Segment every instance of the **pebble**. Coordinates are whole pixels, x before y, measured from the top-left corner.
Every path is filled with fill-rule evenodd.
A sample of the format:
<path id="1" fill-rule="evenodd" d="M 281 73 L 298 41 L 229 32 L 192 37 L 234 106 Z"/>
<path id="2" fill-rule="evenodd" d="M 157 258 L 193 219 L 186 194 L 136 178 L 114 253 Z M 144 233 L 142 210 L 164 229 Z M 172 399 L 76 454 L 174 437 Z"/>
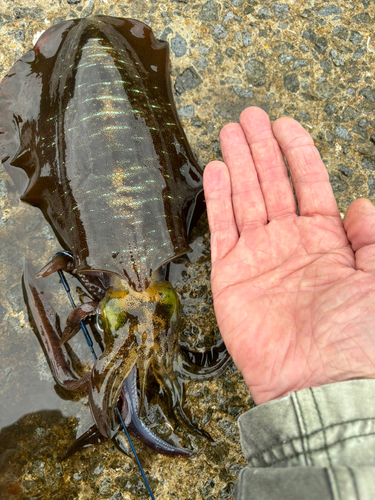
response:
<path id="1" fill-rule="evenodd" d="M 216 24 L 212 31 L 212 34 L 215 39 L 220 40 L 224 39 L 228 36 L 228 32 L 223 26 L 218 24 L 217 26 Z"/>
<path id="2" fill-rule="evenodd" d="M 343 57 L 339 55 L 337 51 L 334 49 L 333 48 L 330 52 L 331 57 L 334 64 L 338 67 L 342 67 L 345 65 L 345 61 Z"/>
<path id="3" fill-rule="evenodd" d="M 351 142 L 353 138 L 352 137 L 346 128 L 347 127 L 336 125 L 334 129 L 335 134 L 338 138 L 343 140 L 347 142 Z"/>
<path id="4" fill-rule="evenodd" d="M 186 91 L 194 89 L 202 83 L 202 80 L 193 67 L 188 67 L 190 68 L 185 69 L 181 74 L 177 76 L 175 83 L 175 89 L 178 94 L 181 94 Z"/>
<path id="5" fill-rule="evenodd" d="M 286 4 L 274 4 L 272 5 L 274 12 L 275 16 L 278 20 L 283 21 L 288 17 L 289 10 L 289 6 Z"/>
<path id="6" fill-rule="evenodd" d="M 187 105 L 179 108 L 178 109 L 178 114 L 180 117 L 187 118 L 193 117 L 195 113 L 194 109 L 194 105 Z"/>
<path id="7" fill-rule="evenodd" d="M 338 17 L 341 13 L 341 8 L 337 6 L 332 4 L 333 5 L 329 5 L 325 6 L 318 11 L 316 15 L 323 16 L 338 15 Z"/>
<path id="8" fill-rule="evenodd" d="M 291 74 L 287 75 L 283 78 L 284 87 L 291 92 L 296 92 L 298 91 L 300 86 L 298 78 L 295 72 Z"/>
<path id="9" fill-rule="evenodd" d="M 171 49 L 176 57 L 176 58 L 181 57 L 185 55 L 187 50 L 187 45 L 186 41 L 181 35 L 177 34 L 176 35 L 176 36 L 170 40 L 170 45 Z"/>
<path id="10" fill-rule="evenodd" d="M 198 20 L 209 22 L 213 22 L 218 21 L 218 15 L 216 5 L 214 1 L 212 0 L 208 0 L 202 7 L 198 16 Z"/>
<path id="11" fill-rule="evenodd" d="M 245 63 L 244 67 L 247 75 L 247 78 L 250 84 L 256 87 L 260 87 L 265 84 L 268 72 L 264 64 L 260 61 L 256 59 L 252 59 Z"/>

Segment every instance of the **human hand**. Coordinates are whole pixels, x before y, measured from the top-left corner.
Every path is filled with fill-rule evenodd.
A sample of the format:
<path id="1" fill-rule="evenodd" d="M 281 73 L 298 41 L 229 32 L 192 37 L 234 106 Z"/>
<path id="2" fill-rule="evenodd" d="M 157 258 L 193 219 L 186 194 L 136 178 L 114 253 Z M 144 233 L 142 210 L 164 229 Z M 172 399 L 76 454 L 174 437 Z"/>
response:
<path id="1" fill-rule="evenodd" d="M 267 114 L 259 108 L 250 107 L 240 115 L 240 124 L 228 124 L 221 131 L 220 138 L 224 162 L 212 161 L 204 170 L 204 186 L 211 236 L 212 270 L 211 277 L 215 311 L 221 334 L 256 403 L 260 404 L 295 390 L 356 378 L 375 378 L 375 208 L 369 200 L 359 198 L 350 205 L 343 224 L 341 220 L 326 170 L 312 139 L 299 123 L 285 116 L 271 124 Z M 298 215 L 282 152 L 288 163 L 298 204 Z"/>

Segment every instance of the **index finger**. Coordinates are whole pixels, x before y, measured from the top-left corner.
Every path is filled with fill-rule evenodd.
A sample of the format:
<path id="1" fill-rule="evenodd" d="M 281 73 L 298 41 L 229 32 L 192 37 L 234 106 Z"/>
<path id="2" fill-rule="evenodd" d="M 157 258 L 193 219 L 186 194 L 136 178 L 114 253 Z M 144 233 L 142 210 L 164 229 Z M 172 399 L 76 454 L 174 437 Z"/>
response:
<path id="1" fill-rule="evenodd" d="M 275 121 L 273 125 L 273 132 L 285 156 L 288 163 L 298 203 L 299 214 L 305 216 L 320 215 L 338 217 L 340 216 L 334 195 L 329 180 L 328 173 L 315 146 L 311 137 L 305 129 L 296 121 L 290 118 L 284 117 Z"/>

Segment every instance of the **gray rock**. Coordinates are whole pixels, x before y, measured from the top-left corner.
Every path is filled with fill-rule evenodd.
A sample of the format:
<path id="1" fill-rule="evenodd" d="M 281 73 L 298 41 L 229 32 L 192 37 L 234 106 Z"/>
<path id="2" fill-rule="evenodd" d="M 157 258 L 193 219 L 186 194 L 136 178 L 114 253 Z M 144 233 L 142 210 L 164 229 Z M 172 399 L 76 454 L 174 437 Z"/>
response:
<path id="1" fill-rule="evenodd" d="M 24 42 L 25 40 L 25 34 L 23 30 L 17 30 L 14 34 L 14 38 L 17 42 L 18 41 Z"/>
<path id="2" fill-rule="evenodd" d="M 359 91 L 359 95 L 360 95 L 366 98 L 369 102 L 374 103 L 375 103 L 375 89 L 369 86 L 367 86 Z"/>
<path id="3" fill-rule="evenodd" d="M 278 56 L 278 59 L 281 65 L 289 64 L 289 63 L 295 59 L 293 55 L 285 53 L 283 53 Z"/>
<path id="4" fill-rule="evenodd" d="M 327 101 L 331 99 L 335 93 L 335 89 L 327 82 L 325 81 L 323 82 L 318 84 L 316 88 L 316 93 L 317 97 L 323 101 Z"/>
<path id="5" fill-rule="evenodd" d="M 244 67 L 247 75 L 247 78 L 250 84 L 256 87 L 260 87 L 264 85 L 266 81 L 267 75 L 267 70 L 264 64 L 260 61 L 256 59 L 252 59 L 245 63 Z"/>
<path id="6" fill-rule="evenodd" d="M 324 111 L 327 115 L 327 116 L 331 116 L 335 111 L 335 105 L 331 103 L 330 103 L 325 106 Z"/>
<path id="7" fill-rule="evenodd" d="M 338 67 L 342 67 L 345 65 L 345 61 L 343 57 L 340 55 L 338 53 L 335 49 L 333 49 L 330 51 L 330 55 L 334 64 Z"/>
<path id="8" fill-rule="evenodd" d="M 362 168 L 366 169 L 367 170 L 375 171 L 375 158 L 365 157 L 363 159 L 362 157 L 361 164 Z"/>
<path id="9" fill-rule="evenodd" d="M 198 16 L 198 19 L 203 21 L 212 22 L 216 22 L 218 21 L 218 17 L 217 8 L 215 2 L 212 0 L 208 0 L 202 7 Z"/>
<path id="10" fill-rule="evenodd" d="M 169 34 L 173 33 L 173 30 L 171 28 L 167 27 L 166 27 L 160 36 L 156 37 L 159 39 L 163 41 L 166 41 L 168 37 Z"/>
<path id="11" fill-rule="evenodd" d="M 315 41 L 314 46 L 315 49 L 318 54 L 323 54 L 326 50 L 328 46 L 328 44 L 327 40 L 323 37 L 317 37 Z"/>
<path id="12" fill-rule="evenodd" d="M 368 139 L 368 135 L 366 131 L 362 128 L 357 125 L 355 125 L 351 131 L 359 135 L 364 139 L 366 140 Z"/>
<path id="13" fill-rule="evenodd" d="M 122 493 L 119 491 L 118 491 L 112 495 L 109 499 L 110 500 L 121 500 L 123 497 Z"/>
<path id="14" fill-rule="evenodd" d="M 303 90 L 307 90 L 309 88 L 310 84 L 308 81 L 301 81 L 301 87 Z"/>
<path id="15" fill-rule="evenodd" d="M 361 118 L 358 123 L 358 126 L 364 129 L 368 126 L 368 122 L 366 118 Z"/>
<path id="16" fill-rule="evenodd" d="M 353 171 L 349 168 L 344 165 L 340 164 L 338 166 L 338 170 L 344 175 L 349 178 L 351 178 L 353 175 Z"/>
<path id="17" fill-rule="evenodd" d="M 232 57 L 234 55 L 235 51 L 232 47 L 228 47 L 225 52 L 225 53 L 227 56 L 228 57 Z"/>
<path id="18" fill-rule="evenodd" d="M 299 116 L 302 121 L 309 122 L 311 121 L 311 116 L 306 112 L 302 110 L 301 112 L 300 110 Z"/>
<path id="19" fill-rule="evenodd" d="M 303 44 L 302 43 L 299 47 L 302 52 L 308 52 L 309 50 L 310 49 L 306 46 L 308 45 Z"/>
<path id="20" fill-rule="evenodd" d="M 242 33 L 242 43 L 244 47 L 248 47 L 252 42 L 251 34 L 250 33 L 247 29 L 248 28 L 244 28 L 243 32 Z"/>
<path id="21" fill-rule="evenodd" d="M 335 27 L 332 32 L 334 36 L 335 36 L 341 39 L 342 40 L 347 40 L 349 33 L 349 29 L 342 25 Z"/>
<path id="22" fill-rule="evenodd" d="M 302 59 L 297 60 L 293 65 L 292 68 L 293 70 L 301 67 L 305 67 L 307 65 L 306 60 Z"/>
<path id="23" fill-rule="evenodd" d="M 177 76 L 175 83 L 175 89 L 178 94 L 181 94 L 186 91 L 194 89 L 202 83 L 202 80 L 193 67 L 188 67 L 190 68 L 185 69 L 181 74 Z"/>
<path id="24" fill-rule="evenodd" d="M 354 45 L 358 45 L 362 40 L 362 35 L 356 31 L 351 31 L 350 34 L 349 41 Z"/>
<path id="25" fill-rule="evenodd" d="M 236 7 L 242 7 L 243 5 L 243 0 L 231 0 L 232 5 Z"/>
<path id="26" fill-rule="evenodd" d="M 364 12 L 363 12 L 353 16 L 352 20 L 354 23 L 361 24 L 370 24 L 371 22 L 371 18 L 368 13 Z"/>
<path id="27" fill-rule="evenodd" d="M 348 183 L 337 175 L 330 175 L 329 178 L 332 188 L 334 193 L 340 193 L 346 191 L 349 187 Z"/>
<path id="28" fill-rule="evenodd" d="M 9 23 L 12 22 L 12 18 L 9 16 L 4 14 L 0 14 L 0 27 L 1 29 L 4 25 Z"/>
<path id="29" fill-rule="evenodd" d="M 205 69 L 208 65 L 208 59 L 206 58 L 201 58 L 201 59 L 194 61 L 194 65 L 198 68 L 201 69 Z"/>
<path id="30" fill-rule="evenodd" d="M 254 92 L 250 89 L 246 89 L 240 86 L 233 86 L 232 89 L 233 91 L 239 98 L 244 99 L 252 99 L 254 95 Z"/>
<path id="31" fill-rule="evenodd" d="M 352 138 L 345 126 L 336 125 L 334 129 L 335 134 L 338 138 L 343 140 L 347 142 L 351 142 L 353 138 Z"/>
<path id="32" fill-rule="evenodd" d="M 226 24 L 227 23 L 236 16 L 234 14 L 232 11 L 229 11 L 229 13 L 228 11 L 222 21 L 222 24 Z"/>
<path id="33" fill-rule="evenodd" d="M 71 5 L 75 5 L 81 3 L 81 0 L 67 0 L 67 3 Z"/>
<path id="34" fill-rule="evenodd" d="M 324 58 L 320 63 L 320 65 L 324 72 L 328 74 L 330 73 L 332 69 L 332 65 L 328 58 Z"/>
<path id="35" fill-rule="evenodd" d="M 266 20 L 270 19 L 272 16 L 271 14 L 266 7 L 262 7 L 257 13 L 257 15 L 256 15 L 259 19 Z"/>
<path id="36" fill-rule="evenodd" d="M 347 106 L 344 110 L 342 114 L 342 122 L 346 122 L 354 120 L 359 116 L 359 112 L 355 109 L 350 106 Z"/>
<path id="37" fill-rule="evenodd" d="M 365 53 L 366 52 L 366 48 L 364 47 L 360 47 L 356 49 L 352 57 L 353 59 L 357 60 L 361 58 Z"/>
<path id="38" fill-rule="evenodd" d="M 194 106 L 192 105 L 185 105 L 187 106 L 183 106 L 178 109 L 178 115 L 181 117 L 186 118 L 193 117 L 195 113 Z"/>
<path id="39" fill-rule="evenodd" d="M 223 62 L 224 58 L 224 56 L 222 54 L 220 49 L 218 49 L 215 56 L 215 61 L 217 65 L 221 64 Z"/>
<path id="40" fill-rule="evenodd" d="M 187 46 L 186 40 L 179 34 L 175 34 L 177 35 L 175 37 L 171 39 L 170 43 L 171 49 L 177 58 L 182 56 L 186 54 Z"/>
<path id="41" fill-rule="evenodd" d="M 289 6 L 286 4 L 273 4 L 272 7 L 274 11 L 275 16 L 278 20 L 283 21 L 287 18 L 289 10 Z"/>
<path id="42" fill-rule="evenodd" d="M 375 178 L 374 176 L 370 174 L 368 177 L 368 195 L 369 197 L 373 197 L 375 194 Z"/>
<path id="43" fill-rule="evenodd" d="M 208 55 L 211 51 L 211 47 L 206 46 L 204 45 L 200 42 L 198 46 L 198 51 L 199 55 L 204 56 Z"/>
<path id="44" fill-rule="evenodd" d="M 99 487 L 99 495 L 102 496 L 108 497 L 112 494 L 111 479 L 108 477 L 107 477 L 103 479 Z"/>
<path id="45" fill-rule="evenodd" d="M 302 36 L 303 38 L 313 43 L 315 41 L 316 37 L 315 33 L 311 30 L 309 30 L 304 32 L 303 31 Z"/>
<path id="46" fill-rule="evenodd" d="M 283 78 L 284 87 L 291 92 L 296 92 L 298 91 L 300 86 L 298 78 L 295 72 L 291 74 L 287 75 Z"/>
<path id="47" fill-rule="evenodd" d="M 341 15 L 341 8 L 336 5 L 332 4 L 330 5 L 325 6 L 318 11 L 317 14 L 320 16 Z"/>
<path id="48" fill-rule="evenodd" d="M 42 8 L 36 7 L 16 7 L 13 9 L 14 19 L 17 20 L 22 19 L 26 17 L 29 17 L 35 19 L 40 19 L 44 17 L 44 11 Z"/>
<path id="49" fill-rule="evenodd" d="M 216 24 L 212 31 L 212 34 L 214 38 L 220 40 L 224 39 L 228 36 L 228 32 L 223 26 L 218 24 L 217 26 Z"/>

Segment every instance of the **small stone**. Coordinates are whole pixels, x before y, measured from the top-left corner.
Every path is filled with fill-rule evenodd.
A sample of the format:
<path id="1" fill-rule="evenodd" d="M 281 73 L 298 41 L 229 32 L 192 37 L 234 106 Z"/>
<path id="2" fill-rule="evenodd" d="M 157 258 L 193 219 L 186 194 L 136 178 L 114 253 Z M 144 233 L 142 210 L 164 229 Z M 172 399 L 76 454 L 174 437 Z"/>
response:
<path id="1" fill-rule="evenodd" d="M 14 39 L 17 41 L 25 42 L 25 34 L 23 30 L 17 30 L 14 35 Z"/>
<path id="2" fill-rule="evenodd" d="M 353 175 L 353 171 L 349 168 L 341 164 L 338 165 L 338 170 L 344 175 L 349 178 L 351 178 Z"/>
<path id="3" fill-rule="evenodd" d="M 291 92 L 297 92 L 299 89 L 299 81 L 297 76 L 296 73 L 291 73 L 293 74 L 286 75 L 283 80 L 284 86 L 285 88 Z"/>
<path id="4" fill-rule="evenodd" d="M 186 40 L 180 35 L 176 33 L 176 36 L 170 40 L 170 43 L 171 49 L 177 58 L 182 56 L 186 54 L 187 46 Z"/>
<path id="5" fill-rule="evenodd" d="M 214 38 L 220 40 L 224 39 L 228 36 L 228 32 L 223 26 L 218 24 L 217 26 L 216 24 L 212 31 L 212 34 Z"/>
<path id="6" fill-rule="evenodd" d="M 352 137 L 349 133 L 347 129 L 343 126 L 336 125 L 334 129 L 335 134 L 338 138 L 343 140 L 347 142 L 351 142 L 353 138 Z"/>
<path id="7" fill-rule="evenodd" d="M 180 117 L 187 118 L 193 117 L 195 113 L 194 109 L 194 105 L 185 105 L 187 106 L 183 106 L 178 109 L 178 114 Z"/>
<path id="8" fill-rule="evenodd" d="M 317 15 L 322 16 L 338 15 L 338 17 L 341 13 L 341 8 L 335 5 L 331 4 L 331 5 L 324 6 L 324 7 L 320 9 L 317 13 Z"/>
<path id="9" fill-rule="evenodd" d="M 67 3 L 71 5 L 75 5 L 80 3 L 82 1 L 80 0 L 67 0 Z"/>
<path id="10" fill-rule="evenodd" d="M 227 56 L 228 57 L 232 57 L 234 55 L 235 51 L 233 48 L 229 47 L 228 47 L 225 52 L 225 53 Z"/>
<path id="11" fill-rule="evenodd" d="M 345 26 L 339 25 L 341 26 L 336 26 L 333 30 L 333 35 L 345 41 L 348 37 L 349 31 Z"/>
<path id="12" fill-rule="evenodd" d="M 198 68 L 201 69 L 205 69 L 208 65 L 208 59 L 206 58 L 201 58 L 201 59 L 194 61 L 194 65 Z"/>
<path id="13" fill-rule="evenodd" d="M 329 179 L 334 193 L 340 193 L 346 191 L 349 187 L 348 183 L 342 179 L 337 175 L 330 175 Z"/>
<path id="14" fill-rule="evenodd" d="M 233 91 L 239 98 L 244 99 L 252 99 L 254 95 L 254 92 L 250 89 L 246 89 L 240 86 L 233 86 L 232 89 Z"/>
<path id="15" fill-rule="evenodd" d="M 301 87 L 303 90 L 307 90 L 309 88 L 310 84 L 308 81 L 302 81 L 301 83 Z"/>
<path id="16" fill-rule="evenodd" d="M 236 7 L 242 7 L 243 5 L 243 0 L 231 0 L 232 5 Z"/>
<path id="17" fill-rule="evenodd" d="M 322 37 L 317 37 L 315 43 L 314 42 L 314 47 L 316 51 L 319 54 L 323 54 L 326 50 L 328 47 L 328 43 L 326 39 Z"/>
<path id="18" fill-rule="evenodd" d="M 327 82 L 325 81 L 323 82 L 318 84 L 316 88 L 316 93 L 319 99 L 324 100 L 322 101 L 327 101 L 331 99 L 335 93 L 335 89 Z"/>
<path id="19" fill-rule="evenodd" d="M 302 121 L 309 122 L 311 121 L 311 116 L 306 112 L 302 110 L 301 112 L 300 110 L 299 116 Z"/>
<path id="20" fill-rule="evenodd" d="M 0 14 L 0 27 L 1 29 L 4 25 L 9 23 L 12 22 L 12 18 L 9 16 L 4 14 Z"/>
<path id="21" fill-rule="evenodd" d="M 203 56 L 207 56 L 211 51 L 211 47 L 206 46 L 204 45 L 200 42 L 198 46 L 198 51 L 199 55 Z"/>
<path id="22" fill-rule="evenodd" d="M 375 103 L 375 89 L 369 86 L 367 86 L 359 91 L 359 95 L 360 95 L 366 98 L 369 102 L 374 103 Z"/>
<path id="23" fill-rule="evenodd" d="M 260 61 L 256 59 L 252 59 L 245 63 L 244 67 L 247 75 L 247 78 L 250 84 L 256 87 L 260 87 L 264 85 L 266 81 L 267 75 L 267 70 L 264 64 Z"/>
<path id="24" fill-rule="evenodd" d="M 361 159 L 361 165 L 363 169 L 375 171 L 375 160 L 374 158 L 365 157 Z"/>
<path id="25" fill-rule="evenodd" d="M 352 20 L 354 23 L 361 24 L 369 24 L 371 23 L 371 19 L 368 13 L 364 12 L 363 12 L 353 16 Z"/>
<path id="26" fill-rule="evenodd" d="M 226 24 L 227 23 L 235 17 L 234 13 L 231 11 L 229 11 L 229 13 L 228 11 L 222 21 L 222 24 Z"/>
<path id="27" fill-rule="evenodd" d="M 162 41 L 166 41 L 168 37 L 173 31 L 171 28 L 167 27 L 166 27 L 160 36 L 158 36 L 158 39 Z"/>
<path id="28" fill-rule="evenodd" d="M 99 475 L 104 471 L 105 467 L 104 465 L 99 465 L 94 469 L 93 474 L 98 475 Z"/>
<path id="29" fill-rule="evenodd" d="M 108 477 L 107 477 L 103 479 L 99 487 L 99 495 L 107 497 L 111 495 L 112 491 L 111 484 L 111 479 Z"/>
<path id="30" fill-rule="evenodd" d="M 283 21 L 287 18 L 289 10 L 289 6 L 286 4 L 274 4 L 272 5 L 274 12 L 275 16 L 278 20 Z"/>
<path id="31" fill-rule="evenodd" d="M 218 49 L 215 56 L 215 61 L 217 65 L 222 64 L 222 63 L 224 60 L 224 56 L 222 54 L 220 49 Z"/>
<path id="32" fill-rule="evenodd" d="M 292 68 L 293 70 L 301 67 L 305 67 L 307 65 L 306 60 L 302 59 L 299 60 L 298 60 L 293 64 Z"/>
<path id="33" fill-rule="evenodd" d="M 73 474 L 73 479 L 77 481 L 79 481 L 83 478 L 82 477 L 80 474 L 76 473 Z"/>
<path id="34" fill-rule="evenodd" d="M 359 59 L 365 54 L 366 50 L 366 48 L 364 47 L 360 47 L 356 49 L 352 57 L 354 60 L 358 60 Z"/>
<path id="35" fill-rule="evenodd" d="M 368 126 L 368 122 L 366 118 L 361 118 L 358 123 L 358 126 L 364 129 Z"/>
<path id="36" fill-rule="evenodd" d="M 359 112 L 355 109 L 350 106 L 347 106 L 344 110 L 342 114 L 342 121 L 345 122 L 354 120 L 359 116 Z"/>
<path id="37" fill-rule="evenodd" d="M 210 22 L 216 22 L 218 21 L 218 17 L 217 8 L 215 2 L 212 0 L 208 0 L 202 7 L 198 16 L 198 20 Z"/>
<path id="38" fill-rule="evenodd" d="M 357 45 L 361 42 L 363 37 L 362 36 L 361 34 L 355 31 L 351 31 L 350 34 L 349 40 L 353 45 Z"/>
<path id="39" fill-rule="evenodd" d="M 285 53 L 283 53 L 278 56 L 278 59 L 281 65 L 284 65 L 289 63 L 295 59 L 293 55 Z"/>
<path id="40" fill-rule="evenodd" d="M 328 74 L 330 73 L 332 69 L 332 65 L 328 58 L 324 58 L 320 63 L 320 65 L 324 72 Z"/>
<path id="41" fill-rule="evenodd" d="M 311 30 L 310 30 L 303 32 L 302 35 L 303 38 L 311 42 L 314 42 L 316 38 L 316 37 L 315 33 Z"/>
<path id="42" fill-rule="evenodd" d="M 244 28 L 243 32 L 242 33 L 242 43 L 244 47 L 248 47 L 252 42 L 251 34 L 250 33 L 247 29 L 248 28 Z"/>
<path id="43" fill-rule="evenodd" d="M 267 20 L 271 18 L 272 16 L 271 14 L 266 7 L 263 7 L 258 11 L 257 16 L 258 18 L 263 20 Z"/>
<path id="44" fill-rule="evenodd" d="M 26 17 L 29 17 L 33 19 L 40 19 L 44 17 L 44 11 L 42 8 L 36 7 L 30 7 L 32 8 L 24 7 L 15 7 L 13 10 L 14 18 L 16 21 L 20 19 L 22 19 Z"/>
<path id="45" fill-rule="evenodd" d="M 112 495 L 109 499 L 110 500 L 121 500 L 123 497 L 122 493 L 119 491 L 118 491 Z"/>
<path id="46" fill-rule="evenodd" d="M 181 94 L 186 91 L 194 89 L 202 83 L 202 80 L 193 67 L 188 67 L 190 68 L 185 69 L 181 74 L 177 76 L 175 83 L 175 89 L 178 94 Z"/>

